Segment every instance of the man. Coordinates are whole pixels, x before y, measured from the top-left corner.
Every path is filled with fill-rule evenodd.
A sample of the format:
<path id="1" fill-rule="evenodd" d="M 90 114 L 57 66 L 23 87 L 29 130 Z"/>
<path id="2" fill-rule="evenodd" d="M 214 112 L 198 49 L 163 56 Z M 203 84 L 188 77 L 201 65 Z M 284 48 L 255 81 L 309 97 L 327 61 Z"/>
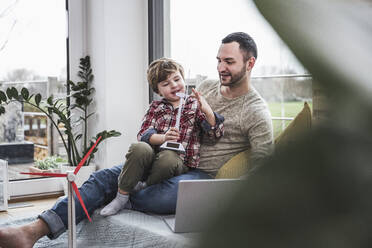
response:
<path id="1" fill-rule="evenodd" d="M 269 153 L 273 138 L 272 131 L 271 117 L 265 102 L 250 84 L 251 72 L 257 57 L 257 49 L 254 40 L 246 33 L 238 32 L 229 35 L 223 39 L 217 55 L 217 69 L 219 74 L 220 82 L 206 81 L 199 87 L 199 91 L 205 98 L 215 112 L 225 117 L 225 135 L 216 143 L 208 140 L 207 135 L 203 137 L 200 155 L 200 163 L 198 168 L 187 173 L 164 181 L 146 188 L 131 196 L 129 208 L 137 210 L 162 214 L 175 213 L 178 185 L 179 180 L 196 179 L 209 179 L 214 177 L 221 166 L 235 155 L 247 149 L 251 149 L 251 155 L 254 162 L 265 156 Z M 53 208 L 42 213 L 36 221 L 27 225 L 15 228 L 8 228 L 0 231 L 0 246 L 9 247 L 31 247 L 37 240 L 46 235 L 51 238 L 56 238 L 67 229 L 67 198 L 57 202 Z M 117 179 L 122 166 L 117 166 L 110 169 L 106 169 L 95 172 L 80 190 L 83 199 L 90 213 L 112 200 L 117 192 Z M 77 223 L 85 218 L 85 214 L 79 203 L 76 200 L 76 219 Z"/>

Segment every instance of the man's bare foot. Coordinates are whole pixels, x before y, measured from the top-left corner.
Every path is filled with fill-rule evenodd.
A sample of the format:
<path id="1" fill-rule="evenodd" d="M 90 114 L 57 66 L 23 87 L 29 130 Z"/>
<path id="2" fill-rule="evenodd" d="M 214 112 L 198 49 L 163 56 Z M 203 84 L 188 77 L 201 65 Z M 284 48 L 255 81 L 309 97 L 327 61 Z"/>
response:
<path id="1" fill-rule="evenodd" d="M 15 227 L 9 227 L 0 229 L 0 247 L 5 248 L 32 248 L 35 243 L 42 237 L 49 233 L 49 228 L 45 222 L 41 219 L 37 219 L 37 220 L 29 224 L 23 226 Z"/>

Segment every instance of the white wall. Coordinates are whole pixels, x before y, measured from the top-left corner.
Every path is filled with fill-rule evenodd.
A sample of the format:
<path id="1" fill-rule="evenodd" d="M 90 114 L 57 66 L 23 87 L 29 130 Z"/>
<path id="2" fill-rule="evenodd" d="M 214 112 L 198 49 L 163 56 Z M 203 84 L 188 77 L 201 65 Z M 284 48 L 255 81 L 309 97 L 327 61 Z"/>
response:
<path id="1" fill-rule="evenodd" d="M 71 75 L 75 75 L 78 61 L 81 56 L 86 54 L 90 55 L 93 71 L 95 78 L 94 82 L 96 90 L 95 100 L 97 113 L 90 126 L 91 136 L 102 130 L 110 130 L 114 129 L 122 133 L 120 137 L 107 140 L 100 144 L 95 160 L 100 168 L 106 168 L 123 162 L 126 153 L 130 144 L 136 141 L 136 135 L 139 129 L 142 118 L 148 105 L 148 86 L 146 80 L 146 72 L 148 61 L 147 10 L 147 1 L 129 0 L 81 0 L 77 3 L 71 3 L 77 7 L 74 11 L 70 8 L 70 26 L 74 25 L 71 20 L 78 19 L 77 14 L 81 14 L 80 22 L 83 29 L 79 32 L 70 27 L 70 51 L 75 53 L 71 56 Z M 80 44 L 79 38 L 73 39 L 71 35 L 82 36 Z"/>

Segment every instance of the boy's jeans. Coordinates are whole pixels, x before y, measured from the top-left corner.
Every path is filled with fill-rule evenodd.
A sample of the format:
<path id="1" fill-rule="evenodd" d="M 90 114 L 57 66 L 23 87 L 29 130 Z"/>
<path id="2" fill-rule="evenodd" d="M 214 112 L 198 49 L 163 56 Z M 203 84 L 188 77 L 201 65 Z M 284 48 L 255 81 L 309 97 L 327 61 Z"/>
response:
<path id="1" fill-rule="evenodd" d="M 171 214 L 175 212 L 178 188 L 178 182 L 181 180 L 206 179 L 210 179 L 211 177 L 198 169 L 194 169 L 185 174 L 171 178 L 160 183 L 150 186 L 139 192 L 130 196 L 130 201 L 132 205 L 132 209 L 146 212 L 150 212 L 160 214 Z M 90 176 L 89 180 L 85 182 L 79 190 L 79 191 L 90 215 L 97 209 L 112 201 L 116 195 L 118 187 L 118 177 L 121 171 L 123 165 L 119 165 L 112 168 L 100 170 L 94 173 Z M 66 230 L 68 224 L 67 215 L 67 196 L 56 202 L 52 209 L 43 212 L 39 217 L 47 223 L 51 232 L 48 237 L 52 239 L 56 238 Z M 76 224 L 87 217 L 86 216 L 78 200 L 75 198 Z"/>

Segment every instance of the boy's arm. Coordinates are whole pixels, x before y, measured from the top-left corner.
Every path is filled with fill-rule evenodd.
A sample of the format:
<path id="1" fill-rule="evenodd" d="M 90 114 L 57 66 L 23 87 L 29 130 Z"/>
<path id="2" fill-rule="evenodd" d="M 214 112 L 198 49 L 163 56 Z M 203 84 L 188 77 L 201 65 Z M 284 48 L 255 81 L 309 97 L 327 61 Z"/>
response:
<path id="1" fill-rule="evenodd" d="M 160 134 L 154 133 L 150 136 L 149 141 L 148 143 L 152 145 L 161 145 L 161 144 L 165 142 L 163 142 L 164 140 L 164 134 Z"/>
<path id="2" fill-rule="evenodd" d="M 149 141 L 150 144 L 153 145 L 160 145 L 164 143 L 166 141 L 174 141 L 176 142 L 179 138 L 179 132 L 175 127 L 171 127 L 165 134 L 160 134 L 154 133 L 150 136 Z"/>
<path id="3" fill-rule="evenodd" d="M 224 130 L 223 121 L 224 123 L 224 117 L 214 112 L 208 103 L 205 99 L 201 94 L 201 93 L 197 91 L 194 89 L 192 89 L 198 102 L 199 107 L 202 114 L 203 113 L 204 114 L 204 118 L 198 117 L 199 121 L 201 118 L 201 125 L 203 129 L 207 134 L 210 137 L 221 138 L 219 137 L 223 136 Z"/>
<path id="4" fill-rule="evenodd" d="M 200 110 L 205 114 L 206 120 L 209 124 L 211 126 L 215 126 L 216 124 L 216 120 L 215 115 L 213 111 L 208 103 L 205 99 L 201 94 L 200 92 L 199 92 L 194 89 L 192 89 L 193 92 L 198 102 Z"/>
<path id="5" fill-rule="evenodd" d="M 152 136 L 157 133 L 156 128 L 156 114 L 155 116 L 156 110 L 155 112 L 157 105 L 153 102 L 152 102 L 144 117 L 143 116 L 141 127 L 137 135 L 137 140 L 145 142 L 151 144 L 150 141 L 151 136 Z"/>
<path id="6" fill-rule="evenodd" d="M 143 118 L 142 124 L 139 132 L 137 135 L 137 140 L 145 142 L 151 145 L 160 145 L 164 143 L 166 141 L 177 141 L 179 138 L 179 132 L 178 130 L 174 128 L 170 128 L 165 134 L 158 134 L 157 131 L 156 123 L 157 117 L 155 113 L 158 106 L 158 104 L 154 102 L 152 102 L 147 112 Z"/>

